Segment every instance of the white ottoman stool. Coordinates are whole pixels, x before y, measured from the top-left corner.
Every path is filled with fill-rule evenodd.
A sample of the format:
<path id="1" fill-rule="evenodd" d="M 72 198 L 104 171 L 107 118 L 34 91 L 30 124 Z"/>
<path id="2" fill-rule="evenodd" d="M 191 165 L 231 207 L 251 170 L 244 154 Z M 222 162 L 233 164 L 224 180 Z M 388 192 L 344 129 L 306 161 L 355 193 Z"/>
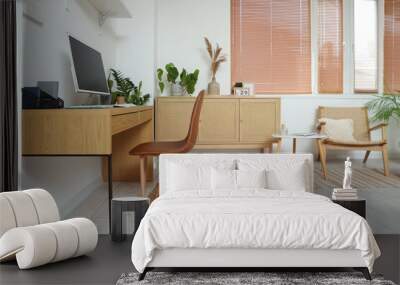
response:
<path id="1" fill-rule="evenodd" d="M 63 221 L 59 221 L 59 215 L 57 206 L 53 198 L 47 191 L 40 189 L 33 189 L 31 190 L 0 193 L 0 262 L 16 258 L 18 265 L 20 269 L 26 269 L 78 256 L 83 255 L 95 249 L 98 239 L 98 233 L 95 224 L 91 221 L 85 218 L 76 218 Z"/>

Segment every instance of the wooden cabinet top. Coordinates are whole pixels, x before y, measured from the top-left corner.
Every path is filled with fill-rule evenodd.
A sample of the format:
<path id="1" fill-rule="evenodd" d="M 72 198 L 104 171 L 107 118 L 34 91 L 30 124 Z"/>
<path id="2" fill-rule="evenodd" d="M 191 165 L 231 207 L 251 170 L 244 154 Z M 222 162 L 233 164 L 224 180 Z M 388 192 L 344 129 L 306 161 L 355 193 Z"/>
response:
<path id="1" fill-rule="evenodd" d="M 229 95 L 207 95 L 203 98 L 208 99 L 280 99 L 280 96 L 266 95 L 243 96 Z M 183 100 L 195 100 L 196 96 L 160 96 L 156 97 L 156 100 L 178 100 L 176 99 Z"/>

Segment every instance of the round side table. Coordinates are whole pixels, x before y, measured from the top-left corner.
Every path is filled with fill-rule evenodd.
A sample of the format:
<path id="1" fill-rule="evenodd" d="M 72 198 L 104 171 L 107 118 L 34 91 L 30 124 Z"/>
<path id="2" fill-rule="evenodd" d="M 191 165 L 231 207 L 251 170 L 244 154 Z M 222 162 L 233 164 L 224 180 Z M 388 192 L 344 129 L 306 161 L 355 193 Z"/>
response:
<path id="1" fill-rule="evenodd" d="M 328 137 L 326 135 L 318 134 L 307 135 L 295 134 L 274 134 L 271 136 L 280 140 L 285 139 L 292 139 L 293 144 L 292 145 L 292 153 L 296 153 L 297 145 L 297 139 L 311 139 L 315 140 L 324 139 Z"/>
<path id="2" fill-rule="evenodd" d="M 142 197 L 121 197 L 117 198 L 113 198 L 111 202 L 111 237 L 112 241 L 121 241 L 125 240 L 126 236 L 122 231 L 123 227 L 123 212 L 134 212 L 135 218 L 133 235 L 135 234 L 138 228 L 140 223 L 146 212 L 149 206 L 149 199 Z"/>

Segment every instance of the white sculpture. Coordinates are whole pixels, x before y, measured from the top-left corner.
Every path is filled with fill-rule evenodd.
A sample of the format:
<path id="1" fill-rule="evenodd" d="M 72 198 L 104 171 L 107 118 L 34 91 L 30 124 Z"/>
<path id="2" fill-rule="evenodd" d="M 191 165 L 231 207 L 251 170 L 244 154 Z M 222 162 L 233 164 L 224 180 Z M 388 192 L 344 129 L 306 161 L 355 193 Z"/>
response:
<path id="1" fill-rule="evenodd" d="M 343 189 L 352 189 L 351 185 L 352 175 L 352 162 L 350 161 L 350 157 L 347 157 L 346 161 L 345 162 L 345 167 L 343 183 Z"/>

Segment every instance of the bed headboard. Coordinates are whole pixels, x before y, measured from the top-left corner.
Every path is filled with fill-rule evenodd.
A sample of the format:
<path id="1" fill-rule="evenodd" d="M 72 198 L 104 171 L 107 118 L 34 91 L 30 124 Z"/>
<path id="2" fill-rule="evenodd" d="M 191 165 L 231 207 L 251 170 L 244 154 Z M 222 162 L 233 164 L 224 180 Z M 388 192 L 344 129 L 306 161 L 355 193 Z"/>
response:
<path id="1" fill-rule="evenodd" d="M 166 185 L 168 185 L 168 163 L 172 162 L 177 164 L 198 165 L 208 165 L 212 166 L 224 164 L 225 165 L 233 165 L 235 170 L 237 167 L 238 161 L 244 160 L 248 161 L 250 160 L 259 161 L 261 160 L 268 163 L 272 168 L 276 166 L 278 170 L 280 166 L 285 166 L 286 171 L 290 171 L 291 165 L 297 165 L 300 163 L 304 162 L 306 177 L 305 176 L 306 184 L 306 192 L 313 192 L 313 154 L 218 154 L 199 154 L 187 153 L 185 154 L 161 154 L 159 160 L 159 184 L 160 188 L 159 191 L 160 195 L 168 191 Z"/>

